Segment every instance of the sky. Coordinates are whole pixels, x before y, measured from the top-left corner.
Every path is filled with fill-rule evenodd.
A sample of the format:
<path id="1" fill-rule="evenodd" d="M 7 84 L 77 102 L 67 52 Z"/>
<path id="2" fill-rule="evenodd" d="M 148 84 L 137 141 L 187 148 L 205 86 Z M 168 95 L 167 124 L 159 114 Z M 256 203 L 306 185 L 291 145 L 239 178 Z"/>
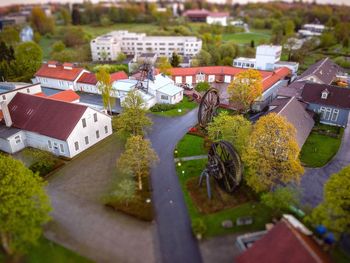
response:
<path id="1" fill-rule="evenodd" d="M 0 6 L 4 6 L 12 4 L 23 4 L 28 3 L 26 4 L 39 3 L 44 3 L 49 1 L 47 0 L 0 0 Z M 350 5 L 350 0 L 317 0 L 317 3 L 324 4 L 330 3 L 335 4 L 345 4 Z M 239 3 L 256 2 L 266 2 L 270 0 L 232 0 L 235 2 Z M 59 2 L 63 3 L 70 2 L 83 2 L 83 0 L 52 0 L 52 2 Z M 91 2 L 99 2 L 99 0 L 91 0 Z M 309 1 L 311 2 L 313 0 L 302 0 L 305 1 Z M 222 0 L 217 0 L 217 2 L 222 2 Z M 215 0 L 210 1 L 214 3 Z M 289 1 L 293 1 L 291 0 L 286 0 Z"/>

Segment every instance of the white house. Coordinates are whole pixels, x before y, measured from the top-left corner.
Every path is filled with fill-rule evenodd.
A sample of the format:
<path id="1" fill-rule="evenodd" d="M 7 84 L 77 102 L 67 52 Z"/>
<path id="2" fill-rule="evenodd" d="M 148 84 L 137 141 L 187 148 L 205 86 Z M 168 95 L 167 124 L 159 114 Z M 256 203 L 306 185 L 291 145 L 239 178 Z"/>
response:
<path id="1" fill-rule="evenodd" d="M 21 30 L 20 35 L 21 41 L 24 42 L 32 41 L 34 36 L 34 34 L 33 29 L 29 26 L 28 25 L 26 26 Z"/>
<path id="2" fill-rule="evenodd" d="M 100 36 L 90 41 L 91 52 L 93 61 L 112 61 L 117 59 L 118 55 L 122 52 L 129 55 L 133 55 L 145 53 L 154 53 L 158 56 L 163 56 L 170 57 L 175 52 L 180 55 L 192 57 L 199 53 L 202 47 L 202 40 L 192 36 L 148 36 L 143 33 L 134 33 L 126 31 L 114 31 L 104 35 Z"/>
<path id="3" fill-rule="evenodd" d="M 88 73 L 88 71 L 83 68 L 77 67 L 71 63 L 65 63 L 61 64 L 55 61 L 49 61 L 48 63 L 44 63 L 41 67 L 35 74 L 35 78 L 33 81 L 36 83 L 40 83 L 44 87 L 66 90 L 70 89 L 72 90 L 76 90 L 76 85 L 77 81 L 83 73 Z"/>
<path id="4" fill-rule="evenodd" d="M 305 37 L 320 36 L 326 28 L 324 25 L 318 24 L 305 24 L 301 27 L 303 28 L 298 31 L 298 32 L 301 36 Z"/>
<path id="5" fill-rule="evenodd" d="M 64 156 L 70 158 L 75 156 L 108 136 L 112 134 L 111 118 L 107 115 L 86 106 L 22 93 L 17 93 L 9 103 L 2 102 L 3 119 L 0 123 L 0 150 L 10 153 L 14 153 L 23 149 L 28 146 L 49 151 L 56 155 Z"/>
<path id="6" fill-rule="evenodd" d="M 113 84 L 113 88 L 117 97 L 123 102 L 124 99 L 128 92 L 134 89 L 137 89 L 145 102 L 145 106 L 147 109 L 153 106 L 157 103 L 170 104 L 175 104 L 183 100 L 183 89 L 175 84 L 173 80 L 167 76 L 163 74 L 158 74 L 152 79 L 146 79 L 142 81 L 134 79 L 123 80 L 115 81 Z"/>
<path id="7" fill-rule="evenodd" d="M 214 24 L 223 26 L 227 26 L 228 25 L 229 13 L 227 12 L 212 12 L 211 14 L 210 12 L 206 18 L 207 25 L 208 24 Z"/>
<path id="8" fill-rule="evenodd" d="M 40 83 L 34 84 L 23 83 L 5 82 L 1 82 L 0 85 L 0 103 L 4 102 L 9 103 L 12 99 L 17 93 L 36 94 L 43 92 L 41 88 Z"/>

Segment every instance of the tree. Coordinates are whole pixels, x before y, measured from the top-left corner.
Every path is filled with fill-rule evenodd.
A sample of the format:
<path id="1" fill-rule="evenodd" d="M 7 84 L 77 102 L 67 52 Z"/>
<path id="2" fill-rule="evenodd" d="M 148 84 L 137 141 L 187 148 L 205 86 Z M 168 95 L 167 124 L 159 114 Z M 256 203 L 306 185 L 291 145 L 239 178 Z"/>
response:
<path id="1" fill-rule="evenodd" d="M 42 35 L 44 35 L 48 33 L 54 33 L 55 25 L 53 18 L 47 17 L 45 13 L 41 7 L 37 6 L 33 7 L 30 19 L 31 23 L 35 30 L 39 32 Z"/>
<path id="2" fill-rule="evenodd" d="M 241 156 L 243 151 L 248 143 L 252 128 L 250 122 L 241 115 L 229 115 L 227 111 L 222 111 L 218 116 L 214 117 L 213 121 L 208 124 L 208 136 L 211 140 L 216 141 L 225 140 L 231 143 L 236 149 Z"/>
<path id="3" fill-rule="evenodd" d="M 36 243 L 42 232 L 42 225 L 49 221 L 49 213 L 51 209 L 48 197 L 44 189 L 45 184 L 39 176 L 25 167 L 23 163 L 9 156 L 1 155 L 0 160 L 0 238 L 1 246 L 7 255 L 12 255 L 17 252 L 21 253 L 26 252 L 29 246 Z"/>
<path id="4" fill-rule="evenodd" d="M 19 32 L 15 27 L 11 26 L 6 26 L 0 33 L 0 40 L 10 46 L 13 46 L 19 43 L 20 41 Z"/>
<path id="5" fill-rule="evenodd" d="M 255 48 L 255 44 L 254 40 L 251 40 L 250 46 L 251 48 Z"/>
<path id="6" fill-rule="evenodd" d="M 325 226 L 330 230 L 335 232 L 339 234 L 343 233 L 350 234 L 350 191 L 350 166 L 347 166 L 341 170 L 341 171 L 330 176 L 324 187 L 324 199 L 322 203 L 317 206 L 307 218 L 307 220 L 312 224 L 321 224 Z"/>
<path id="7" fill-rule="evenodd" d="M 335 43 L 336 45 L 336 39 L 333 33 L 329 32 L 326 32 L 321 35 L 321 42 L 320 46 L 324 48 L 327 48 L 334 45 Z"/>
<path id="8" fill-rule="evenodd" d="M 79 7 L 78 6 L 74 6 L 72 12 L 72 24 L 75 25 L 79 25 L 81 22 L 81 15 L 79 9 Z"/>
<path id="9" fill-rule="evenodd" d="M 202 49 L 195 57 L 195 61 L 194 62 L 195 66 L 206 66 L 210 65 L 212 59 L 210 53 Z"/>
<path id="10" fill-rule="evenodd" d="M 82 28 L 78 27 L 66 27 L 64 31 L 63 40 L 66 46 L 68 47 L 72 47 L 81 45 L 87 42 L 87 40 L 85 34 L 85 33 Z"/>
<path id="11" fill-rule="evenodd" d="M 158 160 L 157 154 L 155 152 L 152 148 L 149 140 L 144 139 L 139 135 L 135 135 L 137 136 L 132 136 L 128 138 L 125 148 L 125 152 L 121 155 L 117 162 L 117 167 L 126 173 L 131 173 L 137 178 L 138 184 L 138 189 L 141 190 L 143 186 L 142 181 L 143 178 L 148 176 L 150 167 Z"/>
<path id="12" fill-rule="evenodd" d="M 210 85 L 209 83 L 205 81 L 206 82 L 201 82 L 196 85 L 195 90 L 199 92 L 205 92 L 210 89 Z"/>
<path id="13" fill-rule="evenodd" d="M 273 212 L 274 216 L 280 217 L 284 211 L 288 211 L 290 207 L 291 206 L 295 206 L 299 204 L 299 194 L 296 190 L 289 187 L 277 187 L 274 191 L 265 193 L 261 196 L 261 202 L 267 206 L 268 207 L 270 207 Z"/>
<path id="14" fill-rule="evenodd" d="M 26 81 L 30 80 L 35 73 L 40 67 L 42 62 L 43 57 L 43 53 L 41 47 L 37 44 L 33 42 L 23 42 L 16 47 L 15 51 L 16 65 L 20 75 L 17 75 L 17 81 Z"/>
<path id="15" fill-rule="evenodd" d="M 152 125 L 152 122 L 149 117 L 146 116 L 145 104 L 142 98 L 139 94 L 137 90 L 131 90 L 127 95 L 122 103 L 123 111 L 118 117 L 114 118 L 113 125 L 119 134 L 128 136 L 133 135 L 143 135 L 145 128 Z"/>
<path id="16" fill-rule="evenodd" d="M 173 51 L 172 56 L 170 60 L 170 63 L 172 67 L 178 67 L 181 61 L 181 57 L 175 52 L 174 53 Z"/>
<path id="17" fill-rule="evenodd" d="M 98 88 L 101 93 L 103 102 L 104 108 L 109 110 L 110 114 L 112 111 L 112 107 L 110 107 L 114 104 L 115 100 L 115 99 L 111 97 L 112 91 L 113 91 L 111 81 L 111 77 L 104 67 L 100 67 L 99 71 L 96 74 L 96 78 L 98 82 Z"/>
<path id="18" fill-rule="evenodd" d="M 68 9 L 66 8 L 61 8 L 60 11 L 60 15 L 62 19 L 64 25 L 69 25 L 71 22 L 72 18 Z"/>
<path id="19" fill-rule="evenodd" d="M 115 189 L 110 193 L 110 197 L 117 200 L 117 201 L 121 201 L 125 202 L 125 205 L 128 206 L 128 203 L 129 201 L 134 199 L 135 197 L 135 192 L 136 188 L 135 185 L 135 181 L 131 179 L 125 178 L 118 182 Z"/>
<path id="20" fill-rule="evenodd" d="M 248 70 L 240 72 L 236 77 L 230 84 L 227 89 L 231 101 L 237 104 L 240 109 L 240 111 L 245 112 L 249 110 L 253 102 L 262 95 L 262 77 L 260 72 L 252 69 L 248 69 Z"/>
<path id="21" fill-rule="evenodd" d="M 15 59 L 14 51 L 12 47 L 13 46 L 7 46 L 5 42 L 3 41 L 1 41 L 0 44 L 0 61 L 4 61 L 9 62 Z"/>
<path id="22" fill-rule="evenodd" d="M 52 48 L 52 52 L 59 52 L 63 51 L 66 47 L 64 43 L 61 41 L 57 41 L 53 43 Z"/>
<path id="23" fill-rule="evenodd" d="M 127 57 L 123 52 L 119 52 L 121 53 L 118 53 L 116 61 L 119 63 L 122 63 Z"/>
<path id="24" fill-rule="evenodd" d="M 300 150 L 296 141 L 296 129 L 283 117 L 274 113 L 271 113 L 260 118 L 256 123 L 253 128 L 250 139 L 242 156 L 246 169 L 246 178 L 247 184 L 257 192 L 272 190 L 275 185 L 284 184 L 294 181 L 298 182 L 303 172 L 303 168 L 298 157 Z"/>
<path id="25" fill-rule="evenodd" d="M 168 75 L 170 75 L 170 70 L 172 67 L 170 63 L 169 62 L 168 58 L 164 57 L 160 57 L 158 63 L 157 67 L 158 67 L 161 73 Z"/>
<path id="26" fill-rule="evenodd" d="M 295 29 L 295 25 L 293 21 L 294 20 L 288 20 L 284 23 L 283 27 L 284 25 L 284 35 L 288 36 L 292 36 L 294 33 Z"/>

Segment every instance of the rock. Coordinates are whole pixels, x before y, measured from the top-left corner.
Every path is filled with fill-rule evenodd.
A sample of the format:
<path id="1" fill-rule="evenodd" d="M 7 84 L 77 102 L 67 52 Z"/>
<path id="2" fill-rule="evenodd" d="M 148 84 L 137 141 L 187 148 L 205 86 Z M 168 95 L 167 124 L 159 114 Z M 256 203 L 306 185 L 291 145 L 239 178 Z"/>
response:
<path id="1" fill-rule="evenodd" d="M 233 226 L 233 222 L 230 220 L 226 220 L 222 221 L 222 227 L 225 228 L 232 228 Z"/>

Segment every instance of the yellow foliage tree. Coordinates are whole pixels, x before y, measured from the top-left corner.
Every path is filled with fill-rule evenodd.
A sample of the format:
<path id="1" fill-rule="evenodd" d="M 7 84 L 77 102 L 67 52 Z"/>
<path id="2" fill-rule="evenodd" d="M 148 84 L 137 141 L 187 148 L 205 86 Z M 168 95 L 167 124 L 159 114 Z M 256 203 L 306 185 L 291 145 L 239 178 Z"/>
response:
<path id="1" fill-rule="evenodd" d="M 274 113 L 271 113 L 259 119 L 254 126 L 250 140 L 244 153 L 242 158 L 246 167 L 246 180 L 248 185 L 258 192 L 270 190 L 276 185 L 294 181 L 298 182 L 303 172 L 303 168 L 300 163 L 299 156 L 299 147 L 296 141 L 296 129 L 283 117 Z"/>
<path id="2" fill-rule="evenodd" d="M 248 111 L 255 99 L 259 98 L 262 94 L 262 77 L 260 72 L 252 69 L 247 69 L 249 70 L 243 71 L 236 75 L 234 79 L 230 84 L 227 89 L 231 101 L 239 105 L 241 111 L 244 112 Z"/>
<path id="3" fill-rule="evenodd" d="M 97 73 L 96 72 L 96 77 L 98 81 L 98 88 L 101 93 L 103 102 L 104 108 L 109 110 L 110 113 L 112 113 L 112 106 L 116 100 L 111 97 L 112 93 L 112 90 L 111 77 L 105 67 L 101 67 Z"/>
<path id="4" fill-rule="evenodd" d="M 160 57 L 159 60 L 157 67 L 158 67 L 160 72 L 166 75 L 170 75 L 170 70 L 172 67 L 167 57 Z"/>

